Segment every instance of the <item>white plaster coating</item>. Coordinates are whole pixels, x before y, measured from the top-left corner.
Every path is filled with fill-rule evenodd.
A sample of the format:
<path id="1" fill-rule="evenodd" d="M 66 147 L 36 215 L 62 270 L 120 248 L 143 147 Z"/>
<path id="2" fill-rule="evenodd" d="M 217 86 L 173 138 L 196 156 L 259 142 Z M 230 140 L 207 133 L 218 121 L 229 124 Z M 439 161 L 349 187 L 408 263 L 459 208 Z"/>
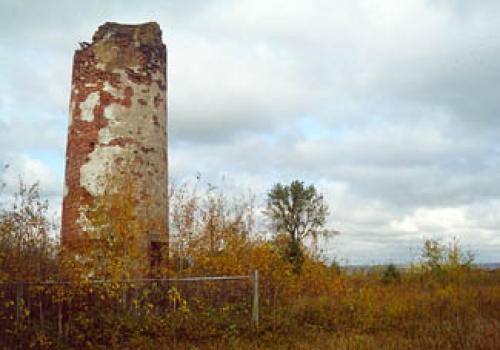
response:
<path id="1" fill-rule="evenodd" d="M 106 65 L 104 63 L 98 62 L 100 63 L 97 63 L 95 67 L 96 67 L 97 70 L 102 70 L 102 71 L 106 69 Z"/>
<path id="2" fill-rule="evenodd" d="M 105 147 L 96 147 L 93 152 L 89 156 L 90 160 L 80 168 L 80 183 L 82 187 L 86 188 L 89 193 L 93 196 L 103 195 L 106 188 L 105 182 L 110 173 L 115 160 L 119 155 L 123 153 L 123 148 L 119 146 L 109 146 Z"/>
<path id="3" fill-rule="evenodd" d="M 66 183 L 64 183 L 63 193 L 63 197 L 66 197 L 68 194 L 68 188 Z"/>
<path id="4" fill-rule="evenodd" d="M 104 144 L 106 145 L 116 138 L 110 131 L 110 129 L 111 128 L 107 127 L 99 130 L 98 135 L 100 144 Z M 116 121 L 112 120 L 108 120 L 108 125 L 111 124 L 117 123 Z"/>
<path id="5" fill-rule="evenodd" d="M 120 80 L 124 86 L 128 86 L 132 87 L 134 94 L 132 98 L 132 105 L 128 107 L 113 103 L 104 109 L 104 116 L 108 121 L 108 125 L 99 130 L 99 143 L 103 144 L 107 144 L 117 138 L 124 137 L 132 138 L 146 147 L 158 147 L 161 149 L 167 146 L 165 141 L 165 145 L 158 144 L 158 133 L 166 129 L 166 113 L 163 108 L 156 108 L 154 105 L 155 96 L 159 95 L 165 102 L 165 92 L 161 90 L 157 84 L 153 84 L 149 87 L 131 82 L 125 72 L 121 70 L 116 69 L 112 72 L 120 75 Z M 118 90 L 108 83 L 104 85 L 104 90 L 110 93 L 116 98 L 124 98 L 123 89 Z M 153 81 L 159 79 L 164 82 L 163 76 L 159 71 L 152 76 Z M 157 114 L 157 119 L 159 124 L 159 128 L 154 125 L 153 116 Z M 141 99 L 147 101 L 146 106 L 137 102 Z"/>
<path id="6" fill-rule="evenodd" d="M 79 207 L 79 216 L 76 221 L 77 223 L 81 228 L 84 232 L 94 231 L 94 228 L 91 222 L 88 218 L 86 214 L 87 213 L 89 209 L 88 205 L 84 205 Z"/>
<path id="7" fill-rule="evenodd" d="M 81 111 L 80 118 L 85 121 L 90 122 L 94 121 L 94 114 L 93 110 L 98 103 L 99 101 L 99 92 L 91 92 L 87 97 L 85 101 L 80 102 L 79 106 Z"/>
<path id="8" fill-rule="evenodd" d="M 130 80 L 124 69 L 115 69 L 111 72 L 119 75 L 120 89 L 116 88 L 107 82 L 104 83 L 103 90 L 109 92 L 116 100 L 125 98 L 124 92 L 127 87 L 131 87 L 134 93 L 131 99 L 131 106 L 127 107 L 114 102 L 104 108 L 103 116 L 107 121 L 107 125 L 98 131 L 98 141 L 94 149 L 89 155 L 89 161 L 80 168 L 80 185 L 86 189 L 92 196 L 99 196 L 114 191 L 113 183 L 105 182 L 111 178 L 119 184 L 121 178 L 130 177 L 130 171 L 124 174 L 117 171 L 118 167 L 117 161 L 120 157 L 129 169 L 140 176 L 134 178 L 136 195 L 141 196 L 140 204 L 136 209 L 138 215 L 144 215 L 151 219 L 155 217 L 161 220 L 163 226 L 168 227 L 167 165 L 163 157 L 166 151 L 166 91 L 162 90 L 155 81 L 165 82 L 165 77 L 160 71 L 153 74 L 151 86 L 137 84 Z M 98 102 L 98 93 L 92 93 L 88 97 L 84 105 L 93 118 L 93 109 Z M 92 209 L 82 207 L 79 222 L 79 226 L 89 231 L 89 224 L 86 220 L 85 212 Z M 108 145 L 115 140 L 121 140 L 126 145 Z M 157 95 L 162 100 L 159 106 L 155 107 L 154 101 Z M 141 99 L 147 102 L 145 106 L 139 103 Z M 155 125 L 155 116 L 159 126 Z M 82 103 L 80 106 L 83 115 Z"/>
<path id="9" fill-rule="evenodd" d="M 106 91 L 111 93 L 112 92 L 117 92 L 117 90 L 107 81 L 105 81 L 103 85 L 103 91 Z M 116 97 L 118 97 L 118 95 L 113 95 Z"/>
<path id="10" fill-rule="evenodd" d="M 87 215 L 90 211 L 94 210 L 87 205 L 81 205 L 79 208 L 79 215 L 76 221 L 78 225 L 79 225 L 83 232 L 85 232 L 90 235 L 91 238 L 96 239 L 100 239 L 100 230 L 96 229 L 92 222 L 88 217 Z"/>

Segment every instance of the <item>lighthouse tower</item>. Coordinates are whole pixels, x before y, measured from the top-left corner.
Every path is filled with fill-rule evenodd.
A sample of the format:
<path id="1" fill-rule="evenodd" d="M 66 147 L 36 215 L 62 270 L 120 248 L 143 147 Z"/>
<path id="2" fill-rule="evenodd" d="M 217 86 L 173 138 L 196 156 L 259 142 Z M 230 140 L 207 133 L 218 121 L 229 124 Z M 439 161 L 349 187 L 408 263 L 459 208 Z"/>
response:
<path id="1" fill-rule="evenodd" d="M 114 23 L 106 23 L 98 28 L 91 43 L 80 43 L 80 49 L 75 52 L 73 66 L 66 158 L 66 165 L 61 234 L 63 246 L 70 248 L 103 238 L 98 228 L 107 224 L 97 217 L 112 217 L 104 215 L 99 216 L 100 211 L 111 211 L 116 203 L 128 202 L 129 217 L 118 217 L 122 226 L 140 235 L 137 248 L 143 252 L 143 257 L 153 264 L 159 249 L 168 242 L 167 135 L 167 79 L 166 46 L 162 43 L 161 30 L 157 23 L 152 22 L 138 25 L 126 25 Z"/>

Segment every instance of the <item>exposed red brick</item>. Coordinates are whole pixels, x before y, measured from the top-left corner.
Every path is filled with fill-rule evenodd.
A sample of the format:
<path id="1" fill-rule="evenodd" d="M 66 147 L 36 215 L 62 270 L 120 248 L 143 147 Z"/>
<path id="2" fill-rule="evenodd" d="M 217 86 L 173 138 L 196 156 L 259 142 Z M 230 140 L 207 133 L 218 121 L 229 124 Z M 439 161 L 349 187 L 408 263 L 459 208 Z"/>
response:
<path id="1" fill-rule="evenodd" d="M 91 44 L 74 53 L 71 98 L 71 123 L 69 127 L 66 154 L 66 168 L 65 181 L 68 193 L 63 200 L 62 223 L 62 244 L 69 247 L 81 244 L 82 230 L 78 223 L 81 208 L 85 206 L 92 208 L 95 204 L 95 199 L 81 183 L 81 168 L 92 159 L 91 155 L 97 147 L 130 147 L 137 149 L 131 159 L 115 158 L 110 166 L 124 164 L 125 162 L 139 165 L 145 163 L 144 157 L 155 152 L 161 153 L 162 164 L 156 164 L 155 170 L 142 171 L 137 169 L 119 170 L 135 179 L 153 178 L 158 182 L 158 167 L 166 177 L 167 162 L 166 149 L 159 149 L 141 144 L 132 131 L 104 143 L 99 142 L 99 131 L 109 126 L 109 113 L 106 109 L 114 104 L 129 108 L 135 103 L 147 107 L 149 101 L 153 101 L 153 107 L 159 110 L 167 108 L 165 99 L 159 94 L 146 98 L 140 98 L 135 101 L 131 98 L 136 94 L 129 81 L 136 85 L 141 93 L 146 94 L 151 91 L 151 85 L 155 83 L 166 92 L 166 48 L 161 39 L 161 33 L 157 24 L 151 23 L 143 25 L 139 28 L 133 25 L 122 25 L 114 23 L 106 23 L 95 33 Z M 100 54 L 105 46 L 100 44 L 106 40 L 112 40 L 113 51 L 117 47 L 124 52 L 118 55 L 118 62 L 105 61 Z M 92 111 L 92 115 L 81 115 L 89 112 L 82 109 L 81 104 L 87 101 L 89 95 L 96 92 L 100 95 Z M 160 127 L 158 112 L 143 118 L 137 115 L 137 123 L 154 123 L 154 127 Z M 142 192 L 136 200 L 138 206 L 144 201 L 153 199 L 146 192 Z M 151 30 L 154 35 L 138 39 L 136 35 L 138 31 Z M 164 230 L 168 230 L 168 212 L 165 212 L 165 224 Z M 110 86 L 117 91 L 116 96 L 109 89 L 105 90 L 105 86 Z M 165 129 L 158 140 L 165 143 Z M 158 73 L 165 79 L 153 79 L 153 76 L 158 77 Z M 127 59 L 134 63 L 127 67 Z M 135 40 L 145 40 L 138 44 Z M 141 135 L 140 127 L 136 134 Z M 168 200 L 166 193 L 164 200 Z"/>
<path id="2" fill-rule="evenodd" d="M 158 108 L 163 100 L 159 94 L 157 94 L 154 99 L 154 106 Z"/>
<path id="3" fill-rule="evenodd" d="M 126 87 L 124 91 L 125 96 L 130 98 L 131 97 L 134 95 L 134 92 L 132 88 L 130 87 Z"/>

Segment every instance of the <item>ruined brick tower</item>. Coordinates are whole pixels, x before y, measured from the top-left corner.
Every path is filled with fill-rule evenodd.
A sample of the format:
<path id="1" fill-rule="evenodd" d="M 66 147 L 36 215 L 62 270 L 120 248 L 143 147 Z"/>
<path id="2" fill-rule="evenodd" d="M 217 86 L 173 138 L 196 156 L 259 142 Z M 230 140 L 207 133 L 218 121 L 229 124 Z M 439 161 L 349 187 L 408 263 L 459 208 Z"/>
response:
<path id="1" fill-rule="evenodd" d="M 151 261 L 159 248 L 167 242 L 168 232 L 167 145 L 167 82 L 166 47 L 162 42 L 160 26 L 152 22 L 138 25 L 125 25 L 114 23 L 106 23 L 98 28 L 91 43 L 80 43 L 81 48 L 74 53 L 69 124 L 66 157 L 66 168 L 62 220 L 62 245 L 70 247 L 82 243 L 82 237 L 101 238 L 91 236 L 95 225 L 91 219 L 107 200 L 122 195 L 125 188 L 133 192 L 133 221 L 141 223 L 142 235 L 140 247 Z"/>

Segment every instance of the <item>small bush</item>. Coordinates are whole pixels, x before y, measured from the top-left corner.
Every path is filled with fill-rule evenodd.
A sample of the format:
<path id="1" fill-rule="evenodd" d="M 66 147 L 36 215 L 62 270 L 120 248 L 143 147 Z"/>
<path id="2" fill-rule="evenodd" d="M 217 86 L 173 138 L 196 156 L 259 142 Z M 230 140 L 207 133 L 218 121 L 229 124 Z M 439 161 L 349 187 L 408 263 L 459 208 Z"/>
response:
<path id="1" fill-rule="evenodd" d="M 386 284 L 393 282 L 400 282 L 401 280 L 401 274 L 400 272 L 395 265 L 391 263 L 392 264 L 387 265 L 383 272 L 382 279 L 382 281 Z"/>

